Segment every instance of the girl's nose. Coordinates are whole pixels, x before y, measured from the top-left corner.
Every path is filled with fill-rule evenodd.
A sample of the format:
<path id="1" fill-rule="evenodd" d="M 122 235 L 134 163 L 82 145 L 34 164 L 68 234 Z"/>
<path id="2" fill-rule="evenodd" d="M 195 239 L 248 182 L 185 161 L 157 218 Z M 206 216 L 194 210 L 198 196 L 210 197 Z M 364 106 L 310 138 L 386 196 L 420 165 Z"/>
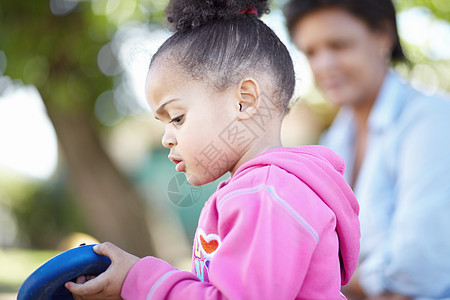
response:
<path id="1" fill-rule="evenodd" d="M 170 133 L 169 130 L 165 129 L 164 136 L 163 134 L 162 141 L 162 145 L 166 148 L 172 148 L 175 144 L 176 146 L 176 140 L 173 134 Z"/>

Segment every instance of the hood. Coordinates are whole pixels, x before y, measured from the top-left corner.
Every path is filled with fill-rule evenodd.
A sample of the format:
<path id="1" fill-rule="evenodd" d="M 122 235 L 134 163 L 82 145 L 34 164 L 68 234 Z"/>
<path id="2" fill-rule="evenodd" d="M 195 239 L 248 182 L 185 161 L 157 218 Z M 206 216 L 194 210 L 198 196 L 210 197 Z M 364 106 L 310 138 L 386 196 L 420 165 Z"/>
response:
<path id="1" fill-rule="evenodd" d="M 343 159 L 327 147 L 319 146 L 302 146 L 300 147 L 285 147 L 272 149 L 265 152 L 244 164 L 238 169 L 234 175 L 235 178 L 242 174 L 244 170 L 257 166 L 268 165 L 275 165 L 295 175 L 309 186 L 318 196 L 334 213 L 336 217 L 336 229 L 339 239 L 341 270 L 341 285 L 347 284 L 355 270 L 358 262 L 359 250 L 360 228 L 358 217 L 359 209 L 359 205 L 353 192 L 343 177 L 344 169 L 344 163 Z"/>

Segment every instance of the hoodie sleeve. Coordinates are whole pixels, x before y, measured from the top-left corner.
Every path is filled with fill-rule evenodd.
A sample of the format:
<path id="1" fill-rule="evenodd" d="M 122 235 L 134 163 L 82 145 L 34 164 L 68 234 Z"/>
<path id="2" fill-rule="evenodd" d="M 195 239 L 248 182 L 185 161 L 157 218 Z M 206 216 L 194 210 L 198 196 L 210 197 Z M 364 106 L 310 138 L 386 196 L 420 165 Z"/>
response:
<path id="1" fill-rule="evenodd" d="M 218 233 L 222 241 L 209 266 L 209 278 L 211 283 L 202 282 L 192 273 L 177 270 L 164 261 L 150 257 L 140 260 L 129 272 L 122 288 L 122 298 L 128 299 L 294 299 L 305 278 L 311 258 L 318 242 L 318 236 L 315 230 L 285 201 L 278 196 L 271 186 L 260 185 L 254 188 L 237 190 L 223 197 L 218 203 L 219 218 Z"/>

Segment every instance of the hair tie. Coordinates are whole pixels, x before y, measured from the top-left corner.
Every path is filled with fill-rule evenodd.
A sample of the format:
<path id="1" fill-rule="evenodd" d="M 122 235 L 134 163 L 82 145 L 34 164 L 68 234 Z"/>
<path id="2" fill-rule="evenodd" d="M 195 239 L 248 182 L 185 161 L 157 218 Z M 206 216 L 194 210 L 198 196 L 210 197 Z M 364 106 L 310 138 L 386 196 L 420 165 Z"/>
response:
<path id="1" fill-rule="evenodd" d="M 258 16 L 257 8 L 254 6 L 250 6 L 238 12 L 238 14 L 245 14 L 249 15 Z"/>

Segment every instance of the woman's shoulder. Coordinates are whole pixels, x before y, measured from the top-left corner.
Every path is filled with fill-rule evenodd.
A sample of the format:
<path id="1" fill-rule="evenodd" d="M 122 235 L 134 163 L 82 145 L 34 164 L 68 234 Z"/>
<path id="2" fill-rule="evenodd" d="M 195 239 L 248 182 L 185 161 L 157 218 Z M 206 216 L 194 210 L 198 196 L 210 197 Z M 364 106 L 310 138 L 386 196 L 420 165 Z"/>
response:
<path id="1" fill-rule="evenodd" d="M 407 101 L 406 103 L 409 107 L 422 110 L 429 111 L 444 109 L 446 111 L 450 109 L 450 93 L 441 89 L 438 87 L 425 84 L 419 81 L 414 79 L 410 79 L 396 73 L 396 79 L 400 86 L 401 84 L 405 91 L 404 95 L 405 95 Z"/>
<path id="2" fill-rule="evenodd" d="M 416 123 L 421 120 L 427 120 L 433 122 L 444 119 L 447 120 L 450 113 L 450 94 L 436 87 L 432 87 L 407 78 L 395 72 L 390 72 L 389 76 L 391 83 L 391 91 L 395 91 L 387 94 L 386 97 L 386 105 L 382 105 L 384 109 L 388 109 L 388 107 L 396 106 L 398 113 L 398 124 L 404 124 L 413 122 Z M 393 100 L 395 104 L 392 103 Z"/>
<path id="3" fill-rule="evenodd" d="M 442 91 L 423 90 L 412 85 L 409 89 L 406 100 L 406 105 L 404 110 L 405 118 L 410 119 L 410 121 L 419 122 L 417 121 L 425 120 L 432 123 L 437 122 L 448 121 L 450 124 L 450 118 L 448 117 L 450 114 L 450 95 Z"/>

